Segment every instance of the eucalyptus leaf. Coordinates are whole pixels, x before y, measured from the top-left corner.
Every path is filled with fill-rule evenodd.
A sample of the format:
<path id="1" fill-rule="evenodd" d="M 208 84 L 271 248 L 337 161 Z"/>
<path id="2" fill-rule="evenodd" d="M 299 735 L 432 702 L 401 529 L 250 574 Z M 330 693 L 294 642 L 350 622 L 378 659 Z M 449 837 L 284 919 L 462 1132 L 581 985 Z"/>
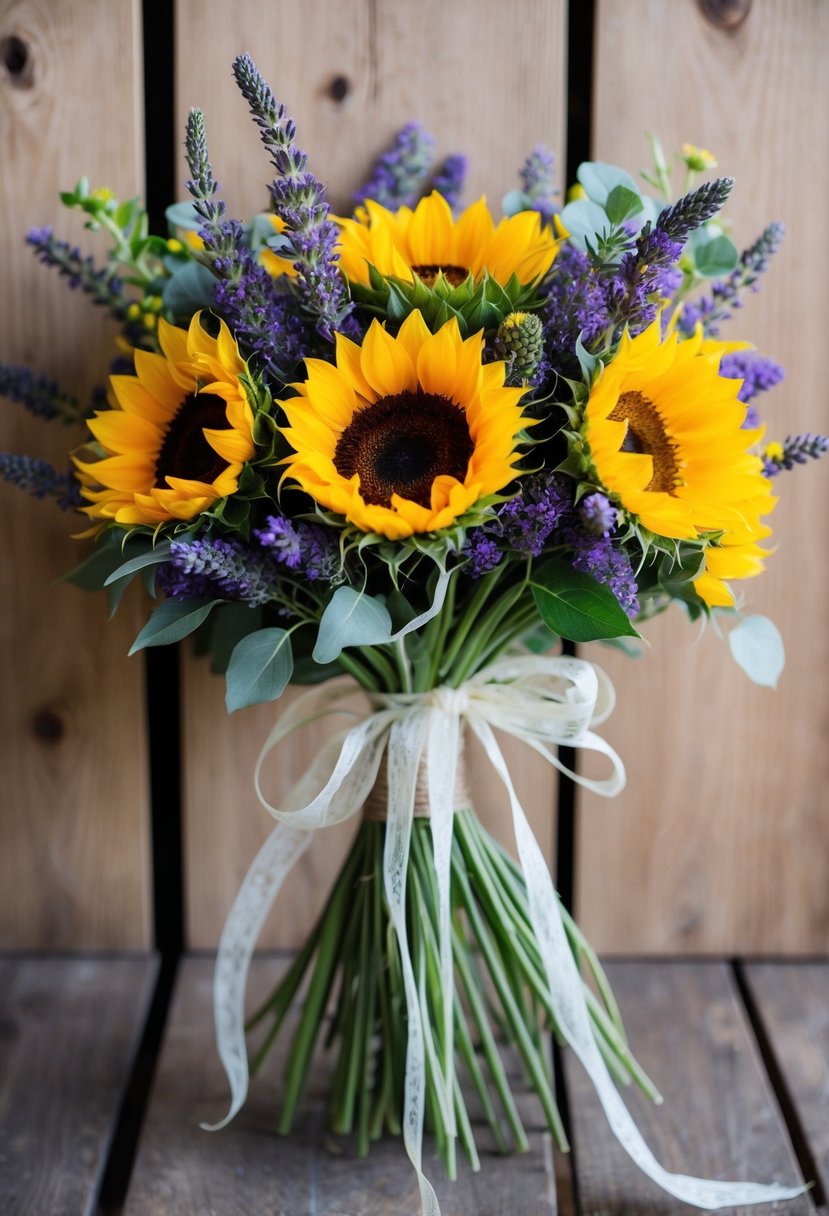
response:
<path id="1" fill-rule="evenodd" d="M 617 185 L 609 192 L 605 205 L 605 210 L 608 218 L 614 226 L 619 226 L 626 220 L 641 213 L 643 209 L 643 204 L 640 195 L 635 190 L 631 190 L 622 185 Z"/>
<path id="2" fill-rule="evenodd" d="M 149 537 L 140 537 L 129 538 L 124 542 L 114 531 L 107 534 L 81 563 L 69 572 L 60 576 L 58 582 L 67 581 L 86 590 L 99 590 L 104 587 L 110 575 L 124 565 L 125 555 L 136 556 L 152 543 Z"/>
<path id="3" fill-rule="evenodd" d="M 606 213 L 601 206 L 589 199 L 580 199 L 566 205 L 561 212 L 561 221 L 574 243 L 584 250 L 590 245 L 595 246 L 597 237 L 607 232 L 610 226 Z"/>
<path id="4" fill-rule="evenodd" d="M 167 599 L 154 611 L 141 631 L 129 651 L 131 655 L 149 646 L 157 646 L 175 643 L 187 636 L 198 628 L 216 605 L 223 601 L 215 600 L 204 603 L 200 601 Z"/>
<path id="5" fill-rule="evenodd" d="M 104 585 L 107 586 L 123 578 L 130 577 L 147 567 L 163 563 L 168 561 L 171 547 L 170 542 L 162 542 L 149 550 L 134 557 L 119 565 L 105 580 Z"/>
<path id="6" fill-rule="evenodd" d="M 778 629 L 770 619 L 761 615 L 753 615 L 743 619 L 728 635 L 729 646 L 733 657 L 738 664 L 756 684 L 775 688 L 785 665 L 784 645 Z"/>
<path id="7" fill-rule="evenodd" d="M 730 238 L 723 234 L 706 241 L 695 244 L 693 248 L 695 265 L 698 272 L 707 277 L 720 277 L 729 273 L 736 267 L 739 257 L 738 250 Z"/>
<path id="8" fill-rule="evenodd" d="M 326 607 L 320 621 L 319 631 L 313 653 L 314 660 L 321 664 L 333 662 L 345 647 L 380 645 L 390 642 L 392 625 L 389 613 L 381 600 L 349 587 L 339 587 Z"/>
<path id="9" fill-rule="evenodd" d="M 533 571 L 530 584 L 537 608 L 544 623 L 558 636 L 577 642 L 584 642 L 624 636 L 639 637 L 638 633 L 616 598 L 607 586 L 599 583 L 588 575 L 575 570 L 561 558 L 551 558 Z"/>
<path id="10" fill-rule="evenodd" d="M 226 704 L 229 713 L 245 707 L 276 700 L 281 695 L 291 678 L 293 665 L 290 633 L 280 628 L 267 628 L 258 630 L 239 641 L 233 650 L 226 674 Z"/>
<path id="11" fill-rule="evenodd" d="M 592 202 L 604 208 L 610 194 L 616 187 L 620 186 L 638 196 L 638 192 L 635 181 L 629 173 L 619 167 L 603 162 L 582 162 L 577 171 L 577 178 Z"/>
<path id="12" fill-rule="evenodd" d="M 520 212 L 532 209 L 532 201 L 529 196 L 522 190 L 517 188 L 507 192 L 503 197 L 502 202 L 502 211 L 505 216 L 510 217 Z"/>
<path id="13" fill-rule="evenodd" d="M 204 226 L 204 220 L 197 214 L 194 201 L 182 201 L 168 206 L 165 211 L 165 217 L 170 228 L 197 231 Z"/>
<path id="14" fill-rule="evenodd" d="M 162 296 L 165 306 L 177 317 L 188 316 L 212 303 L 216 279 L 207 267 L 196 261 L 188 261 L 182 263 L 164 284 Z"/>

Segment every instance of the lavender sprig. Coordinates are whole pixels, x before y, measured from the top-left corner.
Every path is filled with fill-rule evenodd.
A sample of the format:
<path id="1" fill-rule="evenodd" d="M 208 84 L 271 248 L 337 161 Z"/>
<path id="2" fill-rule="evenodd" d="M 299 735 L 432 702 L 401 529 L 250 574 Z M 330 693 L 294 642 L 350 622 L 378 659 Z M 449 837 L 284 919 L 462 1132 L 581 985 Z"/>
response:
<path id="1" fill-rule="evenodd" d="M 434 149 L 434 138 L 419 122 L 409 122 L 398 132 L 390 149 L 378 158 L 367 181 L 354 195 L 355 207 L 370 199 L 391 210 L 404 206 L 413 206 L 423 189 L 431 166 Z"/>
<path id="2" fill-rule="evenodd" d="M 60 473 L 47 461 L 22 454 L 0 453 L 0 477 L 38 499 L 54 497 L 61 510 L 78 509 L 81 504 L 80 486 L 73 473 Z"/>
<path id="3" fill-rule="evenodd" d="M 20 404 L 36 417 L 46 420 L 59 419 L 68 424 L 79 421 L 86 415 L 76 398 L 60 389 L 57 383 L 42 375 L 37 375 L 27 367 L 0 364 L 0 396 Z"/>
<path id="4" fill-rule="evenodd" d="M 60 274 L 68 278 L 70 287 L 79 289 L 92 297 L 93 303 L 108 308 L 118 320 L 123 320 L 130 302 L 124 294 L 121 280 L 113 273 L 111 268 L 99 268 L 91 257 L 84 257 L 79 249 L 55 238 L 51 227 L 31 228 L 26 239 L 42 263 L 56 268 Z"/>
<path id="5" fill-rule="evenodd" d="M 295 144 L 296 128 L 249 57 L 243 53 L 234 61 L 233 70 L 237 84 L 244 95 L 278 175 L 270 187 L 274 212 L 286 223 L 285 236 L 295 258 L 298 291 L 307 310 L 314 316 L 319 333 L 328 341 L 333 341 L 334 332 L 350 328 L 345 323 L 353 308 L 344 279 L 337 267 L 337 226 L 330 220 L 324 185 L 308 170 L 308 157 Z"/>
<path id="6" fill-rule="evenodd" d="M 290 379 L 298 363 L 307 351 L 309 336 L 289 297 L 278 289 L 272 277 L 245 243 L 242 225 L 238 221 L 225 219 L 226 208 L 223 201 L 215 198 L 218 188 L 208 156 L 203 112 L 193 108 L 188 115 L 185 145 L 191 177 L 186 184 L 204 225 L 200 232 L 205 246 L 200 258 L 218 279 L 214 299 L 217 310 L 224 316 L 241 345 L 247 349 L 267 379 L 285 382 Z"/>
<path id="7" fill-rule="evenodd" d="M 461 154 L 449 154 L 441 164 L 432 179 L 432 189 L 440 193 L 445 199 L 453 211 L 457 209 L 460 203 L 465 184 L 468 164 L 467 158 Z"/>
<path id="8" fill-rule="evenodd" d="M 633 335 L 639 333 L 654 320 L 660 298 L 674 291 L 682 278 L 675 269 L 688 236 L 719 211 L 732 191 L 733 179 L 721 178 L 706 183 L 662 210 L 655 224 L 646 223 L 638 235 L 632 250 L 623 256 L 619 265 L 606 286 L 607 306 L 614 328 L 626 326 Z"/>
<path id="9" fill-rule="evenodd" d="M 167 595 L 177 599 L 202 598 L 208 599 L 219 591 L 225 598 L 260 605 L 278 598 L 279 568 L 267 552 L 243 545 L 240 541 L 214 538 L 189 541 L 172 541 L 170 551 L 170 560 L 159 569 L 159 587 Z"/>
<path id="10" fill-rule="evenodd" d="M 774 361 L 751 352 L 741 351 L 725 355 L 720 361 L 719 374 L 724 377 L 744 380 L 737 398 L 747 404 L 762 393 L 768 391 L 782 381 L 785 377 L 784 369 Z"/>
<path id="11" fill-rule="evenodd" d="M 767 226 L 756 241 L 740 255 L 739 263 L 725 279 L 716 281 L 712 286 L 709 294 L 684 305 L 678 323 L 680 331 L 687 336 L 692 334 L 698 322 L 702 324 L 704 334 L 709 337 L 719 336 L 719 323 L 728 320 L 736 310 L 741 307 L 740 293 L 744 291 L 759 291 L 761 277 L 768 269 L 772 257 L 778 250 L 785 234 L 785 225 L 777 221 Z"/>
<path id="12" fill-rule="evenodd" d="M 553 153 L 540 143 L 530 153 L 520 171 L 523 192 L 532 203 L 532 207 L 540 213 L 546 223 L 551 223 L 556 207 L 555 200 L 557 193 L 555 178 L 555 158 Z"/>
<path id="13" fill-rule="evenodd" d="M 798 464 L 805 464 L 810 460 L 819 459 L 829 451 L 829 437 L 810 433 L 804 433 L 787 437 L 783 444 L 769 444 L 763 454 L 764 473 L 768 477 L 774 477 L 784 470 L 790 471 Z"/>

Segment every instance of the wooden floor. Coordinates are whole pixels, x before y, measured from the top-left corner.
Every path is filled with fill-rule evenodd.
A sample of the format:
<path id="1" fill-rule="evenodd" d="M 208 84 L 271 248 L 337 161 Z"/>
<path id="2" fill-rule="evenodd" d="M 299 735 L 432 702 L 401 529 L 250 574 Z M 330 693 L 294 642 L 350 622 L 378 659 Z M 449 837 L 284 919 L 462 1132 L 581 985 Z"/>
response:
<path id="1" fill-rule="evenodd" d="M 198 1126 L 222 1116 L 229 1096 L 213 1046 L 210 958 L 188 958 L 179 964 L 171 1003 L 165 1005 L 171 982 L 152 958 L 38 958 L 0 957 L 0 1216 L 388 1216 L 419 1216 L 415 1181 L 399 1140 L 382 1141 L 364 1161 L 326 1135 L 322 1098 L 326 1064 L 321 1060 L 300 1125 L 292 1138 L 278 1138 L 273 1131 L 280 1061 L 255 1082 L 247 1106 L 227 1129 L 211 1134 Z M 773 1210 L 795 1216 L 825 1211 L 829 1176 L 829 962 L 626 962 L 608 964 L 634 1049 L 665 1097 L 659 1108 L 631 1093 L 630 1106 L 659 1159 L 672 1170 L 712 1177 L 815 1183 L 809 1194 Z M 672 1200 L 638 1172 L 612 1138 L 580 1066 L 565 1054 L 562 1078 L 574 1151 L 567 1157 L 554 1152 L 529 1096 L 521 1109 L 532 1132 L 529 1154 L 500 1158 L 481 1134 L 481 1172 L 437 1185 L 443 1216 L 661 1216 L 694 1210 Z M 254 964 L 251 988 L 267 989 L 282 960 L 262 957 Z M 434 1180 L 441 1178 L 438 1163 L 427 1153 L 426 1172 Z"/>

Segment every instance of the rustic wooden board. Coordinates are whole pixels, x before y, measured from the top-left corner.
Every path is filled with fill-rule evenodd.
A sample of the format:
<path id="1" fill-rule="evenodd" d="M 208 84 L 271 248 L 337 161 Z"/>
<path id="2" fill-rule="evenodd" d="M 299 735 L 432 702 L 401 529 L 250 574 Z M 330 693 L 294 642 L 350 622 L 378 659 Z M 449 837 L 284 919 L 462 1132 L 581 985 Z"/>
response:
<path id="1" fill-rule="evenodd" d="M 0 852 L 0 939 L 5 945 L 92 948 L 147 946 L 149 939 L 148 823 L 142 661 L 125 657 L 143 616 L 138 599 L 131 599 L 120 618 L 108 626 L 105 599 L 53 581 L 79 563 L 87 548 L 68 534 L 81 529 L 78 520 L 1 483 L 0 648 L 0 769 L 4 778 L 3 848 Z M 115 352 L 112 328 L 90 304 L 75 297 L 54 271 L 40 266 L 22 240 L 30 226 L 52 224 L 59 236 L 87 245 L 80 218 L 62 210 L 57 194 L 87 172 L 93 185 L 107 185 L 125 198 L 140 191 L 143 133 L 140 123 L 139 6 L 137 0 L 65 0 L 58 6 L 42 0 L 0 0 L 0 42 L 16 37 L 18 75 L 0 62 L 0 145 L 3 149 L 0 214 L 4 301 L 0 361 L 27 365 L 52 376 L 84 399 L 104 377 Z M 0 449 L 43 456 L 63 468 L 81 436 L 54 423 L 47 427 L 4 400 L 0 417 Z"/>
<path id="2" fill-rule="evenodd" d="M 112 959 L 0 958 L 0 1191 L 4 1216 L 28 1216 L 32 1213 L 58 1213 L 75 1216 L 92 1213 L 115 1122 L 150 1002 L 156 966 L 151 958 Z"/>
<path id="3" fill-rule="evenodd" d="M 205 111 L 211 159 L 230 204 L 244 216 L 265 204 L 270 165 L 231 76 L 233 56 L 248 50 L 298 123 L 298 141 L 310 154 L 312 167 L 329 183 L 333 204 L 346 209 L 352 192 L 364 180 L 373 161 L 404 122 L 417 118 L 436 135 L 438 155 L 460 150 L 470 154 L 469 201 L 485 191 L 496 209 L 504 192 L 515 185 L 521 161 L 538 141 L 563 151 L 565 90 L 565 5 L 559 0 L 540 5 L 527 0 L 508 6 L 469 0 L 401 5 L 391 0 L 350 0 L 337 6 L 335 21 L 326 0 L 302 4 L 180 0 L 176 7 L 177 115 L 182 133 L 189 106 L 200 105 Z M 252 792 L 252 766 L 281 706 L 243 712 L 228 720 L 223 705 L 223 686 L 201 663 L 184 660 L 185 831 L 188 943 L 198 948 L 215 946 L 232 897 L 271 824 Z M 300 944 L 344 856 L 351 826 L 318 842 L 301 861 L 262 937 L 263 946 L 287 946 Z M 554 827 L 554 777 L 536 755 L 508 748 L 541 842 L 550 851 Z M 495 781 L 477 764 L 472 787 L 483 818 L 503 835 L 504 806 Z M 284 792 L 319 746 L 321 733 L 309 729 L 305 742 L 285 746 L 281 780 L 274 783 L 274 798 Z M 334 101 L 330 85 L 338 76 L 349 82 L 344 100 Z M 193 31 L 198 29 L 198 52 L 193 54 Z M 187 174 L 182 161 L 180 189 Z"/>
<path id="4" fill-rule="evenodd" d="M 656 1107 L 634 1091 L 625 1100 L 658 1160 L 669 1170 L 704 1177 L 798 1184 L 800 1176 L 790 1143 L 727 966 L 719 963 L 612 963 L 607 969 L 624 1017 L 633 1051 L 664 1097 L 664 1104 Z M 615 1216 L 690 1212 L 695 1209 L 671 1199 L 635 1167 L 610 1132 L 592 1087 L 579 1063 L 568 1052 L 565 1062 L 574 1149 L 574 1163 L 581 1216 L 595 1216 L 612 1211 Z M 788 1216 L 800 1216 L 815 1210 L 811 1199 L 805 1195 L 785 1205 Z M 730 1208 L 730 1213 L 748 1213 L 752 1208 Z"/>
<path id="5" fill-rule="evenodd" d="M 331 1143 L 324 1130 L 322 1096 L 327 1064 L 320 1058 L 311 1078 L 309 1094 L 315 1094 L 289 1139 L 275 1135 L 279 1080 L 287 1048 L 280 1044 L 259 1078 L 254 1082 L 246 1106 L 231 1125 L 216 1134 L 202 1131 L 198 1123 L 222 1117 L 228 1105 L 227 1089 L 213 1042 L 211 983 L 213 960 L 189 958 L 183 962 L 158 1072 L 127 1199 L 125 1216 L 190 1216 L 195 1212 L 221 1212 L 223 1216 L 242 1216 L 255 1211 L 277 1216 L 378 1216 L 420 1211 L 415 1176 L 399 1139 L 391 1137 L 372 1146 L 370 1157 L 361 1161 Z M 425 1171 L 436 1186 L 443 1216 L 554 1216 L 556 1209 L 550 1137 L 523 1099 L 521 1110 L 533 1147 L 528 1155 L 503 1158 L 492 1152 L 481 1151 L 482 1169 L 477 1175 L 462 1167 L 456 1185 L 441 1180 L 440 1163 L 432 1153 L 425 1154 Z M 253 964 L 250 988 L 254 999 L 268 991 L 284 962 L 260 956 Z"/>
<path id="6" fill-rule="evenodd" d="M 780 503 L 771 520 L 777 549 L 763 577 L 743 583 L 749 611 L 768 614 L 782 630 L 788 664 L 776 692 L 753 686 L 731 660 L 727 645 L 710 631 L 701 639 L 676 608 L 644 630 L 653 648 L 637 663 L 595 646 L 589 653 L 610 672 L 619 692 L 618 709 L 602 730 L 622 754 L 628 768 L 628 789 L 611 805 L 589 794 L 581 798 L 577 883 L 581 924 L 604 951 L 823 952 L 829 945 L 829 844 L 825 828 L 829 800 L 829 756 L 825 744 L 829 634 L 825 627 L 828 567 L 814 557 L 829 504 L 827 468 L 810 466 L 779 478 Z M 737 179 L 730 211 L 737 243 L 748 246 L 771 219 L 784 220 L 789 233 L 761 291 L 721 333 L 728 338 L 748 337 L 787 368 L 787 381 L 759 402 L 769 421 L 769 438 L 829 429 L 829 350 L 817 321 L 829 308 L 829 279 L 817 252 L 812 200 L 829 190 L 829 162 L 813 150 L 829 146 L 829 79 L 824 64 L 829 37 L 829 6 L 816 0 L 755 0 L 744 23 L 728 31 L 703 18 L 703 6 L 732 14 L 746 5 L 663 4 L 656 0 L 598 0 L 595 72 L 595 155 L 635 170 L 648 164 L 645 130 L 656 132 L 669 152 L 688 140 L 714 150 L 722 172 Z"/>
<path id="7" fill-rule="evenodd" d="M 745 965 L 745 973 L 778 1069 L 795 1111 L 821 1186 L 823 1204 L 829 1194 L 829 964 L 825 961 L 813 963 L 753 963 Z"/>

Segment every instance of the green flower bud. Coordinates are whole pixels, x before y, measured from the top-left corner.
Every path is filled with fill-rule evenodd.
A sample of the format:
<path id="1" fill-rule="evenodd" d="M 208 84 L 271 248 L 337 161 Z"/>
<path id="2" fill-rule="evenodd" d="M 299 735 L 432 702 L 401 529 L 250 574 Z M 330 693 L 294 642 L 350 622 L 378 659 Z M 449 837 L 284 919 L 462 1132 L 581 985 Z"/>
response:
<path id="1" fill-rule="evenodd" d="M 543 331 L 541 322 L 537 315 L 525 312 L 511 312 L 499 326 L 494 345 L 496 357 L 506 363 L 505 383 L 512 385 L 522 384 L 529 380 L 536 370 L 543 353 Z"/>

